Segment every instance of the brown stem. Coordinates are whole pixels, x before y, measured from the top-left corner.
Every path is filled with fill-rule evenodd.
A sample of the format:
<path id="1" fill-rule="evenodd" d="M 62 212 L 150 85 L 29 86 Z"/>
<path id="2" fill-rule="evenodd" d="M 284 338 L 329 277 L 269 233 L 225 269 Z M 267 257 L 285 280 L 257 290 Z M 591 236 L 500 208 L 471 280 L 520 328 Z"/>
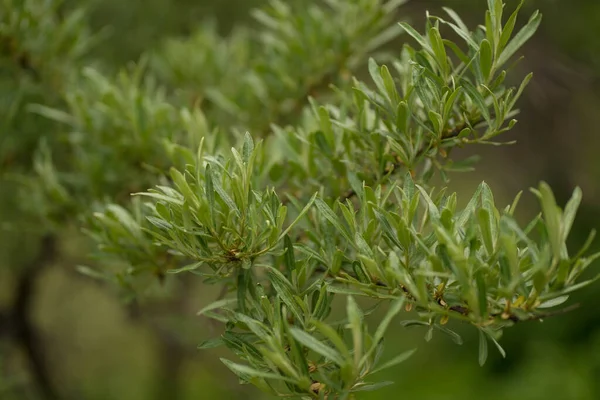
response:
<path id="1" fill-rule="evenodd" d="M 4 311 L 0 311 L 0 338 L 5 337 L 11 336 L 12 332 L 12 324 L 10 316 L 5 312 Z"/>
<path id="2" fill-rule="evenodd" d="M 32 306 L 34 301 L 37 281 L 44 269 L 55 261 L 57 250 L 57 241 L 55 235 L 46 235 L 41 242 L 41 247 L 36 258 L 23 271 L 17 283 L 16 297 L 12 307 L 11 314 L 7 317 L 10 334 L 13 338 L 22 348 L 25 353 L 36 388 L 42 398 L 48 400 L 54 400 L 59 398 L 58 391 L 54 386 L 50 375 L 45 354 L 39 332 L 32 321 Z"/>

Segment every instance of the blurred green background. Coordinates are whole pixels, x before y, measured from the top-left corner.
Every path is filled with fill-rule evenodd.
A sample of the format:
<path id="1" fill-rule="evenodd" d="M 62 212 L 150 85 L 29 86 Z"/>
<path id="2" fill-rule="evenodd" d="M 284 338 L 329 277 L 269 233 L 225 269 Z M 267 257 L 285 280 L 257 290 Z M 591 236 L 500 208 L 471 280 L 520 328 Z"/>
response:
<path id="1" fill-rule="evenodd" d="M 88 262 L 87 243 L 73 227 L 54 268 L 47 269 L 35 288 L 35 321 L 41 331 L 53 381 L 66 398 L 95 400 L 196 399 L 265 399 L 255 388 L 239 385 L 236 378 L 219 362 L 223 349 L 196 351 L 194 346 L 217 332 L 206 320 L 194 316 L 197 310 L 217 296 L 213 289 L 191 283 L 184 304 L 178 304 L 176 316 L 148 316 L 151 322 L 129 317 L 116 294 L 74 271 L 76 265 Z M 473 150 L 483 156 L 476 173 L 453 175 L 452 190 L 471 192 L 482 179 L 488 180 L 501 204 L 510 201 L 517 192 L 545 180 L 554 188 L 560 204 L 566 201 L 577 184 L 583 188 L 584 199 L 572 238 L 574 248 L 582 244 L 591 228 L 600 227 L 600 136 L 596 130 L 600 123 L 600 0 L 529 0 L 524 13 L 538 7 L 545 16 L 540 31 L 522 52 L 526 57 L 517 67 L 524 72 L 534 71 L 534 79 L 521 101 L 520 122 L 507 140 L 517 139 L 517 145 Z M 508 354 L 505 360 L 494 352 L 485 367 L 478 367 L 476 331 L 455 326 L 466 342 L 459 347 L 446 337 L 435 336 L 429 344 L 424 341 L 424 331 L 395 327 L 390 333 L 389 347 L 397 351 L 418 347 L 418 352 L 410 361 L 384 373 L 397 384 L 363 396 L 367 399 L 405 398 L 410 399 L 460 400 L 479 399 L 600 399 L 600 309 L 597 305 L 599 285 L 593 285 L 570 300 L 582 304 L 578 310 L 546 321 L 521 324 L 507 331 L 502 342 Z M 183 36 L 208 20 L 215 20 L 224 34 L 237 24 L 251 24 L 247 10 L 261 4 L 263 0 L 107 0 L 93 2 L 91 21 L 94 29 L 110 26 L 110 34 L 95 51 L 96 57 L 115 70 L 171 36 Z M 30 377 L 22 354 L 0 341 L 0 389 L 0 399 L 35 399 L 28 384 Z M 443 6 L 451 6 L 472 24 L 479 23 L 486 3 L 482 0 L 414 0 L 401 8 L 397 20 L 412 20 L 418 28 L 426 10 L 436 12 Z M 8 303 L 15 292 L 10 266 L 26 259 L 31 250 L 26 243 L 15 243 L 10 231 L 0 231 L 0 305 Z M 153 322 L 180 325 L 185 352 L 149 328 Z M 521 211 L 525 217 L 533 212 L 534 197 L 526 192 Z M 14 214 L 9 205 L 3 206 L 2 216 Z M 392 45 L 399 49 L 404 37 Z M 599 239 L 593 247 L 600 248 Z"/>

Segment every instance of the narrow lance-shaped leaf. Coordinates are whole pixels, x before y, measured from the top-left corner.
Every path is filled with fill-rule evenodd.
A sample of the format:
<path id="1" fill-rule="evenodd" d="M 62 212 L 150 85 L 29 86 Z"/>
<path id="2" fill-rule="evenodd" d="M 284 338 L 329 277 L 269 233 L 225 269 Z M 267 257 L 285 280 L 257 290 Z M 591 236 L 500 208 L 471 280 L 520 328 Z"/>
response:
<path id="1" fill-rule="evenodd" d="M 437 62 L 440 68 L 441 72 L 444 77 L 448 74 L 449 70 L 448 62 L 446 53 L 443 41 L 437 28 L 430 28 L 429 34 L 429 38 L 431 45 L 433 51 Z"/>
<path id="2" fill-rule="evenodd" d="M 354 362 L 355 366 L 359 365 L 362 355 L 362 348 L 363 342 L 362 331 L 363 317 L 362 312 L 359 308 L 356 302 L 352 296 L 348 296 L 347 300 L 347 304 L 348 326 L 351 330 L 353 339 L 354 349 Z"/>
<path id="3" fill-rule="evenodd" d="M 311 198 L 309 201 L 294 220 L 280 235 L 278 239 L 278 241 L 279 241 L 288 234 L 293 227 L 301 220 L 308 211 L 315 201 L 317 197 L 317 193 L 315 193 Z"/>
<path id="4" fill-rule="evenodd" d="M 216 178 L 212 170 L 209 171 L 212 175 L 212 184 L 214 189 L 220 197 L 230 210 L 234 211 L 239 217 L 241 217 L 241 213 L 239 209 L 235 203 L 231 198 L 226 192 L 220 183 L 219 179 L 214 179 Z"/>
<path id="5" fill-rule="evenodd" d="M 491 76 L 490 75 L 492 71 L 493 59 L 493 51 L 490 42 L 485 39 L 481 43 L 479 60 L 482 73 L 485 81 L 481 83 L 487 84 Z"/>
<path id="6" fill-rule="evenodd" d="M 538 28 L 541 22 L 542 16 L 537 10 L 532 16 L 528 22 L 515 36 L 506 46 L 500 55 L 497 60 L 497 66 L 500 67 L 506 63 L 523 45 L 526 42 L 530 39 Z"/>
<path id="7" fill-rule="evenodd" d="M 224 299 L 213 302 L 203 308 L 199 311 L 198 310 L 197 315 L 202 315 L 206 313 L 207 311 L 211 311 L 217 309 L 233 304 L 237 303 L 237 299 L 233 298 L 229 299 Z"/>
<path id="8" fill-rule="evenodd" d="M 554 255 L 557 259 L 560 258 L 563 243 L 562 239 L 561 224 L 562 215 L 560 210 L 557 205 L 553 194 L 549 186 L 545 182 L 541 182 L 539 188 L 539 195 L 546 228 L 552 247 Z"/>
<path id="9" fill-rule="evenodd" d="M 341 223 L 338 217 L 328 205 L 324 201 L 320 199 L 316 199 L 315 204 L 322 215 L 337 229 L 340 234 L 342 234 L 349 244 L 354 245 L 354 241 L 350 235 Z"/>
<path id="10" fill-rule="evenodd" d="M 488 346 L 487 339 L 485 333 L 481 330 L 479 330 L 479 355 L 478 359 L 479 361 L 479 365 L 482 366 L 484 365 L 487 359 L 488 355 Z"/>
<path id="11" fill-rule="evenodd" d="M 286 235 L 284 238 L 285 257 L 286 265 L 289 271 L 292 271 L 296 269 L 296 265 L 293 245 L 289 236 L 290 235 Z"/>
<path id="12" fill-rule="evenodd" d="M 417 41 L 422 48 L 432 53 L 433 53 L 432 49 L 431 48 L 423 36 L 408 24 L 404 22 L 400 22 L 399 24 L 406 32 L 407 33 Z"/>
<path id="13" fill-rule="evenodd" d="M 389 325 L 393 319 L 403 308 L 406 298 L 402 297 L 392 303 L 389 308 L 388 311 L 380 323 L 374 335 L 373 340 L 374 344 L 377 344 L 383 337 Z"/>
<path id="14" fill-rule="evenodd" d="M 498 48 L 498 50 L 501 54 L 511 37 L 518 17 L 518 14 L 525 0 L 521 0 L 519 4 L 509 18 L 507 22 L 503 28 L 502 31 Z"/>
<path id="15" fill-rule="evenodd" d="M 334 349 L 324 344 L 322 341 L 318 340 L 311 335 L 300 329 L 291 326 L 290 331 L 293 337 L 299 342 L 308 348 L 321 355 L 340 366 L 343 366 L 345 362 L 341 354 Z"/>
<path id="16" fill-rule="evenodd" d="M 416 349 L 413 349 L 402 353 L 388 361 L 379 366 L 371 372 L 373 374 L 381 371 L 395 366 L 405 361 L 413 355 L 416 351 Z"/>
<path id="17" fill-rule="evenodd" d="M 227 359 L 221 358 L 220 360 L 233 372 L 237 375 L 244 379 L 249 379 L 254 377 L 284 381 L 292 383 L 296 383 L 296 381 L 294 380 L 278 374 L 262 371 L 256 369 L 245 365 L 235 363 Z"/>
<path id="18" fill-rule="evenodd" d="M 563 233 L 562 240 L 565 242 L 570 232 L 578 209 L 582 199 L 582 191 L 578 186 L 574 191 L 564 210 L 562 223 Z"/>
<path id="19" fill-rule="evenodd" d="M 352 361 L 350 352 L 343 340 L 333 328 L 327 324 L 320 321 L 316 320 L 312 322 L 320 333 L 328 339 L 337 349 L 344 359 L 346 363 L 351 363 Z"/>

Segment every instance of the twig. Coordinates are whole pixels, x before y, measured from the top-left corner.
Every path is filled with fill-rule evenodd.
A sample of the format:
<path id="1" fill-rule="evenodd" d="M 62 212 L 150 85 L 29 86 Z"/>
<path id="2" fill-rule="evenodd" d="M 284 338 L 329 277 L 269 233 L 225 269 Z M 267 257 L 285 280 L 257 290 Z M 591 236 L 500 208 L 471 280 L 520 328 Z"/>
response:
<path id="1" fill-rule="evenodd" d="M 548 312 L 535 315 L 534 315 L 530 317 L 519 321 L 542 320 L 546 318 L 552 317 L 570 312 L 580 307 L 580 303 L 575 303 L 575 304 L 568 306 L 564 308 L 553 311 Z"/>
<path id="2" fill-rule="evenodd" d="M 463 129 L 467 127 L 467 123 L 463 123 L 446 132 L 442 136 L 442 140 L 457 137 Z M 384 174 L 393 174 L 397 172 L 401 167 L 405 166 L 403 162 L 397 161 L 383 171 Z M 350 189 L 342 195 L 338 200 L 342 203 L 353 198 L 357 194 L 354 189 Z M 416 159 L 422 156 L 427 152 L 433 148 L 430 143 L 429 145 L 423 147 L 416 152 L 415 159 Z M 471 124 L 473 127 L 482 121 L 477 121 Z M 376 177 L 372 180 L 375 181 Z"/>

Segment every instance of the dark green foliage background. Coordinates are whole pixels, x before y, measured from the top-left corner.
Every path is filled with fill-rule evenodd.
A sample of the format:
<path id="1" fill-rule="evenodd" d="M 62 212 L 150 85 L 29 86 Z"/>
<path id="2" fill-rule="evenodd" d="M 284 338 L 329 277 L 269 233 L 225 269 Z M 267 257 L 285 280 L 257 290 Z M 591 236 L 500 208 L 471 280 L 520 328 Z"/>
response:
<path id="1" fill-rule="evenodd" d="M 189 290 L 190 296 L 170 323 L 182 326 L 182 336 L 191 350 L 172 365 L 174 355 L 161 353 L 154 337 L 142 325 L 129 319 L 115 296 L 76 273 L 73 266 L 86 261 L 85 241 L 74 227 L 66 233 L 64 257 L 45 273 L 37 288 L 36 321 L 44 334 L 53 378 L 63 391 L 81 399 L 100 400 L 263 398 L 262 394 L 250 387 L 238 385 L 237 379 L 217 360 L 222 350 L 194 352 L 195 345 L 213 334 L 207 321 L 195 317 L 195 312 L 216 296 L 211 287 L 194 287 Z M 554 189 L 559 203 L 564 204 L 576 184 L 583 188 L 584 199 L 572 238 L 574 247 L 584 240 L 589 229 L 600 227 L 600 164 L 598 160 L 600 115 L 600 37 L 597 33 L 600 20 L 600 3 L 596 0 L 533 0 L 526 3 L 527 12 L 538 7 L 544 15 L 541 30 L 522 52 L 527 56 L 517 68 L 534 72 L 534 79 L 522 102 L 520 122 L 510 138 L 519 140 L 517 145 L 498 148 L 477 148 L 483 159 L 476 173 L 455 176 L 452 185 L 453 190 L 472 192 L 481 178 L 489 182 L 498 197 L 499 203 L 505 203 L 522 188 L 536 185 L 539 180 L 547 180 Z M 461 347 L 440 336 L 425 344 L 422 331 L 393 327 L 390 346 L 398 352 L 418 346 L 418 353 L 407 362 L 384 373 L 397 384 L 365 396 L 369 399 L 390 398 L 456 400 L 481 399 L 565 399 L 590 400 L 600 398 L 600 311 L 596 284 L 575 296 L 582 305 L 577 311 L 540 323 L 534 322 L 519 325 L 507 332 L 502 342 L 509 356 L 504 360 L 495 352 L 483 369 L 477 365 L 477 339 L 473 331 L 464 331 L 465 344 Z M 108 67 L 116 69 L 167 37 L 187 34 L 198 24 L 214 18 L 223 32 L 240 23 L 248 23 L 248 8 L 261 4 L 261 0 L 106 0 L 93 3 L 91 20 L 94 28 L 111 27 L 111 34 L 93 53 Z M 36 243 L 3 230 L 0 234 L 0 305 L 10 301 L 14 284 L 10 266 L 26 262 L 35 251 L 28 243 Z M 20 357 L 0 342 L 0 370 L 0 399 L 33 399 L 27 388 L 28 377 Z M 425 10 L 435 11 L 442 6 L 451 6 L 473 23 L 480 20 L 485 4 L 480 0 L 415 0 L 401 8 L 399 19 L 421 20 Z M 8 196 L 1 196 L 0 216 L 5 221 L 20 219 Z M 524 197 L 523 217 L 534 202 L 532 194 Z"/>

